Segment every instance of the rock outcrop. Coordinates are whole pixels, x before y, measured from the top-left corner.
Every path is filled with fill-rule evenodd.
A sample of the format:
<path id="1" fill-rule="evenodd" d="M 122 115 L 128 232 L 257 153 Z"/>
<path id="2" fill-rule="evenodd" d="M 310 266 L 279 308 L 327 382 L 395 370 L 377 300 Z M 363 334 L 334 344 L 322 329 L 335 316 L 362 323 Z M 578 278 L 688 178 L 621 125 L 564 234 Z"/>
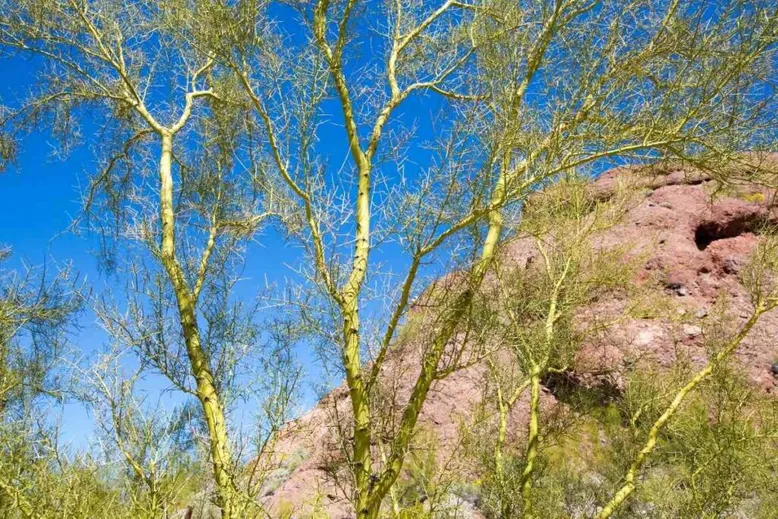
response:
<path id="1" fill-rule="evenodd" d="M 630 244 L 634 258 L 640 258 L 642 279 L 651 279 L 674 305 L 677 319 L 651 316 L 631 317 L 581 350 L 569 376 L 579 381 L 605 381 L 618 391 L 622 369 L 639 359 L 670 368 L 680 354 L 701 364 L 707 358 L 702 336 L 703 324 L 718 298 L 726 293 L 735 316 L 747 319 L 750 302 L 738 275 L 759 240 L 760 228 L 778 220 L 774 191 L 757 183 L 745 182 L 723 186 L 704 172 L 668 166 L 643 169 L 617 169 L 605 173 L 592 183 L 592 191 L 599 199 L 608 199 L 620 181 L 634 184 L 636 199 L 621 221 L 598 236 L 598 246 Z M 341 488 L 332 480 L 332 461 L 337 458 L 336 416 L 348 416 L 349 405 L 347 391 L 342 387 L 335 389 L 308 413 L 288 425 L 278 441 L 280 457 L 291 461 L 275 477 L 264 498 L 276 508 L 293 504 L 307 510 L 319 507 L 335 518 L 354 516 Z M 482 397 L 483 366 L 477 365 L 439 381 L 425 404 L 419 426 L 434 433 L 453 470 L 468 470 L 457 466 L 458 434 L 466 427 Z M 778 395 L 778 311 L 765 315 L 735 355 L 750 382 L 763 393 Z M 400 401 L 409 392 L 419 358 L 406 353 L 388 359 L 385 378 L 391 381 Z M 529 244 L 519 238 L 505 244 L 501 253 L 508 261 L 525 262 L 533 253 Z M 579 318 L 621 311 L 626 301 L 602 301 L 587 309 Z M 513 430 L 522 431 L 526 416 L 526 402 L 520 402 L 511 418 Z M 555 405 L 554 387 L 547 387 L 543 397 L 544 405 Z"/>

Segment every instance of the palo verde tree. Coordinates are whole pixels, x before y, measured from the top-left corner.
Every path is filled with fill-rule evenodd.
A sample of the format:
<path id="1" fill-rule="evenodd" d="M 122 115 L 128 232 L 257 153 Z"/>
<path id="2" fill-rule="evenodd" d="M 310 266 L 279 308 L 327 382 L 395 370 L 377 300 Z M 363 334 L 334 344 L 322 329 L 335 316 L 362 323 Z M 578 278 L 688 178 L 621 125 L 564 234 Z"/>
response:
<path id="1" fill-rule="evenodd" d="M 774 231 L 768 229 L 761 237 L 749 263 L 741 274 L 741 280 L 748 294 L 752 308 L 746 319 L 740 324 L 736 330 L 723 333 L 719 330 L 709 341 L 709 360 L 675 391 L 671 392 L 672 398 L 661 411 L 648 430 L 645 441 L 624 475 L 623 482 L 598 514 L 598 518 L 605 519 L 612 516 L 623 504 L 636 489 L 640 472 L 656 449 L 663 431 L 681 411 L 686 401 L 718 372 L 727 368 L 729 360 L 757 325 L 762 316 L 778 307 L 778 287 L 776 277 L 778 262 L 778 247 Z"/>
<path id="2" fill-rule="evenodd" d="M 252 110 L 254 124 L 299 223 L 292 230 L 308 250 L 308 262 L 302 269 L 312 284 L 295 303 L 337 359 L 348 388 L 351 410 L 346 456 L 352 477 L 349 495 L 358 517 L 376 517 L 403 467 L 421 410 L 434 382 L 455 369 L 457 338 L 464 334 L 470 309 L 504 235 L 504 212 L 520 203 L 529 193 L 574 170 L 584 174 L 614 163 L 670 157 L 692 160 L 699 165 L 736 160 L 736 150 L 771 145 L 772 76 L 777 14 L 770 2 L 736 0 L 718 3 L 642 0 L 625 2 L 589 0 L 390 2 L 316 0 L 280 3 L 257 1 L 200 4 L 186 19 L 190 37 L 231 73 Z M 428 327 L 411 390 L 390 433 L 376 431 L 380 413 L 375 404 L 382 367 L 413 301 L 435 275 L 434 263 L 445 261 L 463 274 L 425 310 Z M 391 251 L 404 274 L 388 273 L 376 257 L 379 250 Z M 412 118 L 421 112 L 432 114 L 426 122 Z M 381 311 L 375 312 L 375 297 L 382 298 Z"/>
<path id="3" fill-rule="evenodd" d="M 243 131 L 240 106 L 230 101 L 228 82 L 221 89 L 210 53 L 189 45 L 177 23 L 179 9 L 194 9 L 196 5 L 176 2 L 139 2 L 66 0 L 53 2 L 35 0 L 0 4 L 0 47 L 5 56 L 30 60 L 39 72 L 28 96 L 17 99 L 4 109 L 4 156 L 10 160 L 18 139 L 37 125 L 52 129 L 64 147 L 78 144 L 83 134 L 95 139 L 92 149 L 98 167 L 85 193 L 83 227 L 99 234 L 106 263 L 127 285 L 121 305 L 112 297 L 97 298 L 93 305 L 101 323 L 114 342 L 132 348 L 143 368 L 165 375 L 174 387 L 197 399 L 218 503 L 224 518 L 238 517 L 244 509 L 256 506 L 252 496 L 260 484 L 252 479 L 253 492 L 241 487 L 245 481 L 235 471 L 240 455 L 233 449 L 228 412 L 231 402 L 253 388 L 249 372 L 261 371 L 245 362 L 260 344 L 255 305 L 242 303 L 231 298 L 238 277 L 243 249 L 267 215 L 270 202 L 263 189 L 260 160 L 245 160 L 252 166 L 242 168 L 235 158 L 251 134 Z M 286 365 L 269 371 L 295 377 L 295 370 Z M 127 424 L 115 422 L 111 427 L 119 441 Z M 268 407 L 283 415 L 288 409 L 289 398 L 280 398 L 284 405 Z M 128 402 L 104 391 L 111 406 Z M 276 415 L 269 421 L 274 429 L 284 418 Z M 291 386 L 278 378 L 274 387 L 287 389 Z"/>
<path id="4" fill-rule="evenodd" d="M 586 377 L 585 356 L 574 359 L 591 332 L 605 332 L 649 307 L 671 327 L 674 318 L 689 323 L 671 302 L 666 309 L 652 279 L 636 280 L 636 266 L 643 262 L 628 259 L 629 243 L 617 244 L 613 250 L 597 249 L 613 241 L 597 239 L 597 220 L 608 226 L 602 210 L 611 202 L 597 202 L 561 182 L 527 200 L 517 239 L 509 250 L 526 261 L 509 261 L 483 289 L 489 295 L 478 324 L 492 332 L 483 338 L 497 350 L 487 359 L 488 373 L 485 408 L 495 419 L 478 434 L 469 437 L 483 451 L 482 510 L 494 517 L 560 517 L 568 515 L 630 517 L 640 512 L 652 516 L 695 517 L 744 513 L 756 517 L 769 516 L 774 502 L 775 464 L 765 452 L 775 447 L 776 399 L 749 384 L 735 353 L 749 340 L 752 344 L 768 335 L 759 321 L 775 308 L 775 234 L 770 225 L 759 230 L 751 259 L 739 273 L 745 297 L 736 301 L 724 292 L 710 311 L 695 317 L 708 358 L 692 359 L 680 350 L 671 368 L 659 368 L 652 362 L 633 357 L 618 370 L 619 386 L 601 386 Z M 509 415 L 518 407 L 527 413 L 527 428 L 515 434 Z M 546 385 L 558 401 L 544 410 L 539 405 L 538 384 Z M 574 378 L 553 377 L 553 373 L 573 369 Z M 531 387 L 529 398 L 518 401 Z M 631 285 L 643 285 L 636 294 Z"/>
<path id="5" fill-rule="evenodd" d="M 197 460 L 189 448 L 190 436 L 185 429 L 192 423 L 187 414 L 192 411 L 186 406 L 171 413 L 160 406 L 148 405 L 136 388 L 145 370 L 142 362 L 131 374 L 121 364 L 126 361 L 120 353 L 109 351 L 85 368 L 77 370 L 77 383 L 73 391 L 80 401 L 86 403 L 98 431 L 97 444 L 100 450 L 93 454 L 97 463 L 105 463 L 121 468 L 116 472 L 93 470 L 109 482 L 108 486 L 125 497 L 114 504 L 112 512 L 117 517 L 124 515 L 141 518 L 168 517 L 177 512 L 189 489 L 202 482 L 196 476 Z M 91 468 L 88 463 L 81 463 L 86 468 Z M 84 490 L 76 487 L 75 492 Z M 124 345 L 117 341 L 119 347 Z"/>

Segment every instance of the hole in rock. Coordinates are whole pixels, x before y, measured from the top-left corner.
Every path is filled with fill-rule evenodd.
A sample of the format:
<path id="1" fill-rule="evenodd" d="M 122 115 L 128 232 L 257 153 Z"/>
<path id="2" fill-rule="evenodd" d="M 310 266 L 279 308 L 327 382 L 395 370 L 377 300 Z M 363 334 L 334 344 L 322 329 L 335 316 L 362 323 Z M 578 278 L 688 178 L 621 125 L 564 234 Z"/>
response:
<path id="1" fill-rule="evenodd" d="M 709 245 L 715 241 L 725 239 L 732 238 L 747 233 L 757 233 L 769 222 L 763 214 L 755 213 L 733 215 L 727 219 L 721 219 L 705 221 L 698 225 L 695 231 L 695 241 L 696 245 L 699 250 L 706 250 Z"/>

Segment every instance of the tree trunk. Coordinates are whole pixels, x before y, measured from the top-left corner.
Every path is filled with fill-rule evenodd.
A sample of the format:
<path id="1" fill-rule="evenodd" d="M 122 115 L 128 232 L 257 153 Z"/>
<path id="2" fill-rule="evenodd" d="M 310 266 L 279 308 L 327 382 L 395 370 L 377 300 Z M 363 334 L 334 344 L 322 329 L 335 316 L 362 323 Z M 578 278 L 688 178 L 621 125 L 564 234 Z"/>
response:
<path id="1" fill-rule="evenodd" d="M 528 428 L 528 436 L 525 457 L 525 467 L 520 480 L 520 485 L 524 506 L 523 513 L 523 517 L 532 517 L 531 493 L 532 487 L 532 476 L 534 468 L 534 463 L 538 453 L 539 433 L 539 400 L 540 378 L 540 369 L 536 367 L 531 373 L 530 386 L 531 390 L 530 407 L 530 414 Z"/>
<path id="2" fill-rule="evenodd" d="M 229 472 L 231 457 L 224 411 L 217 392 L 207 357 L 202 347 L 196 316 L 195 301 L 176 256 L 175 241 L 175 217 L 173 205 L 172 152 L 173 138 L 170 133 L 163 133 L 159 172 L 160 178 L 160 215 L 162 226 L 161 255 L 162 262 L 172 284 L 176 298 L 181 326 L 193 375 L 196 381 L 196 395 L 202 407 L 209 434 L 210 454 L 216 488 L 223 519 L 231 519 L 238 517 L 235 505 L 235 487 Z"/>
<path id="3" fill-rule="evenodd" d="M 352 407 L 354 431 L 352 468 L 355 480 L 355 507 L 358 517 L 372 517 L 368 510 L 371 491 L 371 472 L 372 468 L 371 443 L 371 419 L 368 398 L 366 393 L 359 354 L 360 340 L 358 314 L 356 308 L 356 300 L 347 302 L 344 306 L 344 334 L 345 346 L 343 352 L 343 358 Z"/>

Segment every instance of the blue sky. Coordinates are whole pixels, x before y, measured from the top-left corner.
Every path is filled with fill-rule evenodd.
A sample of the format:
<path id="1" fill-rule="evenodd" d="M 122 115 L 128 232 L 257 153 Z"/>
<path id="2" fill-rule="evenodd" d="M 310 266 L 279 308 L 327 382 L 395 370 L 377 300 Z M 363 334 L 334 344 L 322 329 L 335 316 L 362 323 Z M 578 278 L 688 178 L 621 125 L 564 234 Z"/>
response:
<path id="1" fill-rule="evenodd" d="M 99 279 L 95 257 L 89 252 L 96 245 L 93 239 L 67 232 L 68 226 L 79 211 L 80 204 L 76 187 L 85 170 L 89 168 L 91 159 L 84 149 L 76 149 L 66 161 L 53 158 L 53 148 L 47 134 L 35 133 L 24 140 L 16 165 L 0 175 L 0 189 L 4 206 L 0 214 L 0 244 L 12 247 L 13 255 L 6 266 L 19 269 L 29 266 L 45 266 L 49 269 L 61 267 L 66 262 L 72 262 L 81 275 L 91 280 Z M 3 63 L 3 80 L 0 84 L 0 98 L 7 103 L 28 89 L 33 79 L 33 66 L 27 60 L 15 59 Z M 91 422 L 81 406 L 67 405 L 62 420 L 65 441 L 82 444 L 91 430 Z M 99 330 L 94 324 L 94 316 L 85 316 L 80 319 L 81 331 L 72 337 L 75 346 L 87 352 L 93 351 L 104 340 Z"/>

